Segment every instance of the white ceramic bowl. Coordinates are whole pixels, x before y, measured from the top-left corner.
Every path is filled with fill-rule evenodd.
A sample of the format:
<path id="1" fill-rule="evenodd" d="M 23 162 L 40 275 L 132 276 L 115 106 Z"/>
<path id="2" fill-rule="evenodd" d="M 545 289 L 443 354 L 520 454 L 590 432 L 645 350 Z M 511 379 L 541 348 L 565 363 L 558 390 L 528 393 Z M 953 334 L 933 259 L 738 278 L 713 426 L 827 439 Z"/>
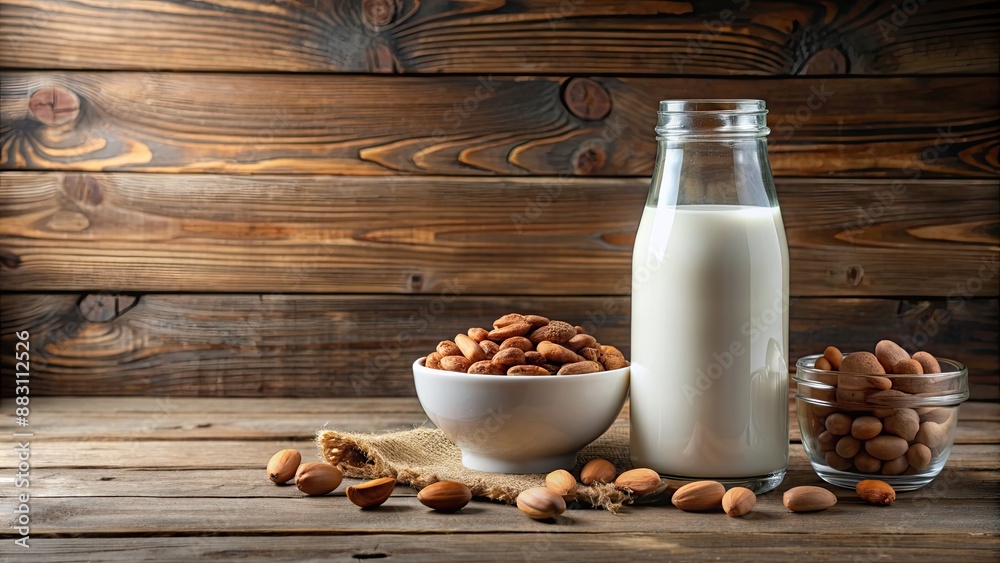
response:
<path id="1" fill-rule="evenodd" d="M 418 398 L 427 415 L 463 452 L 463 465 L 474 470 L 510 473 L 544 473 L 560 468 L 571 469 L 575 464 L 577 451 L 604 433 L 614 422 L 622 408 L 629 390 L 629 368 L 580 375 L 558 376 L 497 376 L 459 373 L 427 368 L 422 357 L 412 365 Z"/>

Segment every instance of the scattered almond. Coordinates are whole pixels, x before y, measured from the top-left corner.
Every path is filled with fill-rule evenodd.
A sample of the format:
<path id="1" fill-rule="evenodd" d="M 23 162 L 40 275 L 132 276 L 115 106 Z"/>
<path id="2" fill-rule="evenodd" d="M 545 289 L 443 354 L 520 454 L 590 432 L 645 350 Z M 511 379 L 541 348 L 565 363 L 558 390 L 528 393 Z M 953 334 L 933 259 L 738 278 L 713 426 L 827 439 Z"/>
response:
<path id="1" fill-rule="evenodd" d="M 545 487 L 534 487 L 521 492 L 516 499 L 516 503 L 519 509 L 533 519 L 540 520 L 548 519 L 563 513 L 566 509 L 566 505 L 563 497 Z"/>
<path id="2" fill-rule="evenodd" d="M 452 481 L 438 481 L 420 490 L 417 496 L 418 501 L 432 509 L 441 512 L 454 512 L 461 509 L 471 501 L 472 495 L 471 490 L 464 484 Z"/>
<path id="3" fill-rule="evenodd" d="M 581 470 L 581 482 L 586 485 L 590 485 L 594 483 L 611 483 L 615 481 L 616 473 L 615 466 L 609 461 L 598 457 L 587 462 Z"/>
<path id="4" fill-rule="evenodd" d="M 339 469 L 329 464 L 321 462 L 310 462 L 299 466 L 295 475 L 295 484 L 300 491 L 308 495 L 324 495 L 334 490 L 342 483 L 343 475 Z"/>
<path id="5" fill-rule="evenodd" d="M 285 483 L 294 477 L 301 462 L 301 454 L 297 450 L 291 449 L 286 449 L 278 452 L 272 456 L 267 466 L 267 475 L 270 480 L 277 484 Z"/>
<path id="6" fill-rule="evenodd" d="M 896 496 L 894 489 L 886 482 L 879 480 L 862 480 L 857 483 L 856 488 L 856 492 L 861 499 L 868 503 L 883 506 L 888 506 L 895 500 Z"/>
<path id="7" fill-rule="evenodd" d="M 672 504 L 679 509 L 686 511 L 705 511 L 718 509 L 726 492 L 724 487 L 721 483 L 714 481 L 697 481 L 681 486 L 674 494 L 671 500 Z"/>
<path id="8" fill-rule="evenodd" d="M 615 485 L 620 488 L 629 490 L 640 496 L 654 492 L 659 488 L 662 482 L 658 473 L 652 469 L 644 468 L 637 468 L 622 473 L 615 481 Z"/>
<path id="9" fill-rule="evenodd" d="M 376 507 L 384 503 L 389 497 L 393 491 L 396 482 L 394 478 L 385 477 L 377 479 L 356 485 L 350 486 L 346 489 L 346 495 L 349 500 L 356 505 L 362 508 L 371 508 Z"/>
<path id="10" fill-rule="evenodd" d="M 837 503 L 837 499 L 835 495 L 825 488 L 813 486 L 800 486 L 787 490 L 783 496 L 783 503 L 786 508 L 793 512 L 809 512 L 825 510 L 833 506 Z"/>
<path id="11" fill-rule="evenodd" d="M 566 500 L 572 500 L 576 496 L 577 483 L 576 479 L 567 470 L 559 469 L 548 474 L 545 480 L 547 488 L 553 492 L 561 496 Z"/>
<path id="12" fill-rule="evenodd" d="M 733 487 L 724 494 L 721 501 L 723 509 L 729 516 L 736 517 L 740 517 L 752 511 L 756 504 L 756 495 L 749 489 L 742 487 Z"/>

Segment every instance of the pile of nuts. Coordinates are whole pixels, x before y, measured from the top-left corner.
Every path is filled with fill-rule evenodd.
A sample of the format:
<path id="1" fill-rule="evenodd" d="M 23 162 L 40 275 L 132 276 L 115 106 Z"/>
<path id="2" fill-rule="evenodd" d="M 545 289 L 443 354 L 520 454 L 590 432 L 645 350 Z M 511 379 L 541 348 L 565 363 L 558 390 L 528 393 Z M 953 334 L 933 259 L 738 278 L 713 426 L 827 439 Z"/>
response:
<path id="1" fill-rule="evenodd" d="M 494 321 L 492 330 L 476 327 L 468 329 L 467 334 L 457 334 L 455 339 L 440 342 L 435 351 L 426 357 L 425 366 L 434 369 L 474 374 L 492 375 L 576 375 L 623 368 L 629 365 L 622 352 L 613 346 L 603 346 L 581 327 L 560 321 L 551 321 L 544 316 L 510 313 Z"/>
<path id="2" fill-rule="evenodd" d="M 943 384 L 935 378 L 905 377 L 917 375 L 941 373 L 939 362 L 928 352 L 918 352 L 911 356 L 893 341 L 883 340 L 875 347 L 875 353 L 855 352 L 844 357 L 836 347 L 828 347 L 815 364 L 816 369 L 837 373 L 819 374 L 816 378 L 831 389 L 810 389 L 806 392 L 812 398 L 834 404 L 872 405 L 868 408 L 843 408 L 819 405 L 804 401 L 799 404 L 803 435 L 818 461 L 836 470 L 893 476 L 916 474 L 923 470 L 946 449 L 957 418 L 957 407 L 902 408 L 878 407 L 911 394 L 932 393 Z M 896 379 L 885 375 L 900 375 Z"/>

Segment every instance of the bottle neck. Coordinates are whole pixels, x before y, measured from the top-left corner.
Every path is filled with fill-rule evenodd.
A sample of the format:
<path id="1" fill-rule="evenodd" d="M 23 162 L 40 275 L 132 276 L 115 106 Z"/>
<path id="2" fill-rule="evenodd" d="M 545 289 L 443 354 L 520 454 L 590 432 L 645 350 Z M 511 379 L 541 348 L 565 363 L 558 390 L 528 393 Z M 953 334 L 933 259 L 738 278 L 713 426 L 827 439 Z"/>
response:
<path id="1" fill-rule="evenodd" d="M 777 207 L 777 200 L 768 157 L 766 137 L 760 136 L 748 138 L 687 139 L 683 137 L 658 137 L 658 151 L 647 206 L 708 205 L 732 205 L 766 207 Z"/>

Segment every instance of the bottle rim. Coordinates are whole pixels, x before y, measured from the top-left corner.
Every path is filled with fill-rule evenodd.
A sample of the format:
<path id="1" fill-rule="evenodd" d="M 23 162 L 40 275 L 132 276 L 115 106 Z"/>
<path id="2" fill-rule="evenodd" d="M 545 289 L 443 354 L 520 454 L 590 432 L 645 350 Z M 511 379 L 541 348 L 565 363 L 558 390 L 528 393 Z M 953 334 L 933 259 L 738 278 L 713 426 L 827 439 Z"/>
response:
<path id="1" fill-rule="evenodd" d="M 655 131 L 659 140 L 703 140 L 745 139 L 765 137 L 771 132 L 766 123 L 767 110 L 765 101 L 757 99 L 674 99 L 660 101 Z"/>

